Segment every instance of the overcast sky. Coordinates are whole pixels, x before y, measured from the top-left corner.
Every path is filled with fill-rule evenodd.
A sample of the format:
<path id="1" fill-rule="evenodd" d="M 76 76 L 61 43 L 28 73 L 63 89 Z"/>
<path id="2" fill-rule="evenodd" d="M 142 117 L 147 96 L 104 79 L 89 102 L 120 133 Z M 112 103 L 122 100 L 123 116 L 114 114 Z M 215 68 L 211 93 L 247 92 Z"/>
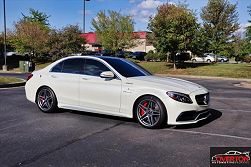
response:
<path id="1" fill-rule="evenodd" d="M 7 28 L 12 29 L 14 22 L 16 22 L 22 17 L 21 13 L 28 14 L 29 8 L 33 8 L 40 11 L 45 13 L 50 16 L 49 21 L 50 25 L 55 28 L 61 28 L 69 24 L 78 24 L 82 29 L 83 21 L 83 0 L 6 0 Z M 168 2 L 173 3 L 178 3 L 179 0 L 91 0 L 86 2 L 86 32 L 92 31 L 91 20 L 96 17 L 97 12 L 101 10 L 114 10 L 119 11 L 124 14 L 131 15 L 133 16 L 135 24 L 135 31 L 147 31 L 147 23 L 149 19 L 149 16 L 154 15 L 157 6 L 168 1 Z M 240 31 L 243 31 L 243 27 L 247 24 L 249 19 L 251 19 L 247 11 L 247 6 L 251 4 L 251 0 L 230 0 L 231 3 L 238 3 L 237 10 L 239 14 L 239 22 L 242 28 Z M 201 22 L 199 15 L 201 8 L 207 4 L 207 0 L 187 0 L 186 2 L 189 6 L 189 8 L 196 11 L 199 22 Z M 3 31 L 3 0 L 0 0 L 0 31 Z"/>

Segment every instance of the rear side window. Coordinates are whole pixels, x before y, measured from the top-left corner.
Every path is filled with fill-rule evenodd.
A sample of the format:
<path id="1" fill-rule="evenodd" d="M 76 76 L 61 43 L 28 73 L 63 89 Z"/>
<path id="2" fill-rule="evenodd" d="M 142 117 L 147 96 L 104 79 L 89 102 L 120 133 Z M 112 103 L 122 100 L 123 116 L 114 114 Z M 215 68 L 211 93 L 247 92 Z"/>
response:
<path id="1" fill-rule="evenodd" d="M 52 68 L 51 72 L 58 72 L 67 73 L 80 74 L 83 70 L 84 60 L 80 58 L 71 58 L 73 59 L 68 59 L 61 62 L 56 65 Z"/>
<path id="2" fill-rule="evenodd" d="M 80 74 L 83 68 L 84 62 L 84 60 L 80 58 L 74 58 L 72 59 L 68 59 L 63 62 L 62 71 L 63 73 L 67 73 Z"/>
<path id="3" fill-rule="evenodd" d="M 101 73 L 105 71 L 109 71 L 111 70 L 102 63 L 98 61 L 90 59 L 86 59 L 85 61 L 84 70 L 84 74 L 87 75 L 96 76 L 100 76 Z"/>
<path id="4" fill-rule="evenodd" d="M 59 63 L 52 68 L 51 72 L 62 72 L 62 70 L 63 62 L 61 62 Z"/>

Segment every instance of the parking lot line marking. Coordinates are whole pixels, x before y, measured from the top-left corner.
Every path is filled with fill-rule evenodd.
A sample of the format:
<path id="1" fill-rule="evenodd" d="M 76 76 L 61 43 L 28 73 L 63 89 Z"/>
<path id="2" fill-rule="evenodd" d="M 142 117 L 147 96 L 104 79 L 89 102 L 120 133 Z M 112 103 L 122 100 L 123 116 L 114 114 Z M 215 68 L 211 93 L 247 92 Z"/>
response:
<path id="1" fill-rule="evenodd" d="M 251 141 L 251 138 L 243 137 L 239 136 L 227 135 L 223 134 L 211 133 L 203 132 L 191 131 L 181 130 L 171 129 L 167 129 L 165 130 L 176 132 L 187 133 L 192 134 L 207 135 L 211 136 L 224 137 L 236 139 L 247 140 Z"/>
<path id="2" fill-rule="evenodd" d="M 221 110 L 225 111 L 238 112 L 242 112 L 251 113 L 251 111 L 247 110 L 243 110 L 233 109 L 224 109 L 220 108 L 220 109 L 217 108 L 216 110 L 222 111 Z"/>

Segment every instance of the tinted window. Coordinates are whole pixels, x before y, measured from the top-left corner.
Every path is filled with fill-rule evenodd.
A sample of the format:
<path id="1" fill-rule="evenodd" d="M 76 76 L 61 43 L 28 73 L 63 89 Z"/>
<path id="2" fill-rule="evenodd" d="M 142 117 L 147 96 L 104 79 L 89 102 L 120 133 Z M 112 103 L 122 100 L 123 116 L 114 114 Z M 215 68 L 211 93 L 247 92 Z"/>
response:
<path id="1" fill-rule="evenodd" d="M 111 70 L 102 63 L 98 61 L 90 59 L 86 59 L 85 61 L 84 70 L 84 74 L 87 75 L 96 76 L 100 76 L 101 73 L 105 71 L 109 71 Z"/>
<path id="2" fill-rule="evenodd" d="M 81 73 L 84 62 L 84 59 L 78 58 L 74 58 L 72 59 L 68 59 L 64 61 L 63 62 L 62 72 L 65 73 L 72 73 L 77 74 Z"/>
<path id="3" fill-rule="evenodd" d="M 51 72 L 61 72 L 62 70 L 62 68 L 63 62 L 61 62 L 59 63 L 52 68 Z"/>
<path id="4" fill-rule="evenodd" d="M 105 60 L 108 63 L 118 72 L 123 76 L 126 77 L 146 76 L 150 75 L 152 74 L 140 66 L 130 61 L 123 59 L 118 59 L 105 57 L 101 57 L 101 59 Z"/>

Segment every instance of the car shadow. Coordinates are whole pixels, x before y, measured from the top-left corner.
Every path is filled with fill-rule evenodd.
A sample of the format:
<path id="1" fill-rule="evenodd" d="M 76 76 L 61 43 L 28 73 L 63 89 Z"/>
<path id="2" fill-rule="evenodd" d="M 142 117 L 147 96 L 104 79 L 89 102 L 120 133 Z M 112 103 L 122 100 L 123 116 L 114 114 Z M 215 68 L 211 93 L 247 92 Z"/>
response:
<path id="1" fill-rule="evenodd" d="M 74 110 L 60 109 L 59 112 L 66 112 L 79 115 L 84 116 L 97 117 L 95 118 L 110 119 L 119 121 L 130 122 L 136 122 L 136 120 L 135 119 L 122 117 L 108 115 L 96 113 L 86 112 Z"/>
<path id="2" fill-rule="evenodd" d="M 197 122 L 199 123 L 192 124 L 182 125 L 168 126 L 167 124 L 166 128 L 182 129 L 187 129 L 198 128 L 206 125 L 216 120 L 222 116 L 222 112 L 218 111 L 219 110 L 211 109 L 210 107 L 209 111 L 211 114 L 207 119 Z"/>
<path id="3" fill-rule="evenodd" d="M 209 111 L 211 114 L 208 118 L 199 122 L 194 124 L 182 125 L 167 125 L 162 128 L 163 129 L 167 128 L 182 129 L 187 129 L 198 128 L 206 125 L 216 120 L 222 116 L 222 112 L 219 111 L 214 109 L 209 109 Z M 130 118 L 121 117 L 108 115 L 101 114 L 95 113 L 85 112 L 73 110 L 61 109 L 57 112 L 62 112 L 60 113 L 66 112 L 74 114 L 83 116 L 87 116 L 99 118 L 106 119 L 110 119 L 118 121 L 128 122 L 135 123 L 136 126 L 138 124 L 136 119 Z"/>

